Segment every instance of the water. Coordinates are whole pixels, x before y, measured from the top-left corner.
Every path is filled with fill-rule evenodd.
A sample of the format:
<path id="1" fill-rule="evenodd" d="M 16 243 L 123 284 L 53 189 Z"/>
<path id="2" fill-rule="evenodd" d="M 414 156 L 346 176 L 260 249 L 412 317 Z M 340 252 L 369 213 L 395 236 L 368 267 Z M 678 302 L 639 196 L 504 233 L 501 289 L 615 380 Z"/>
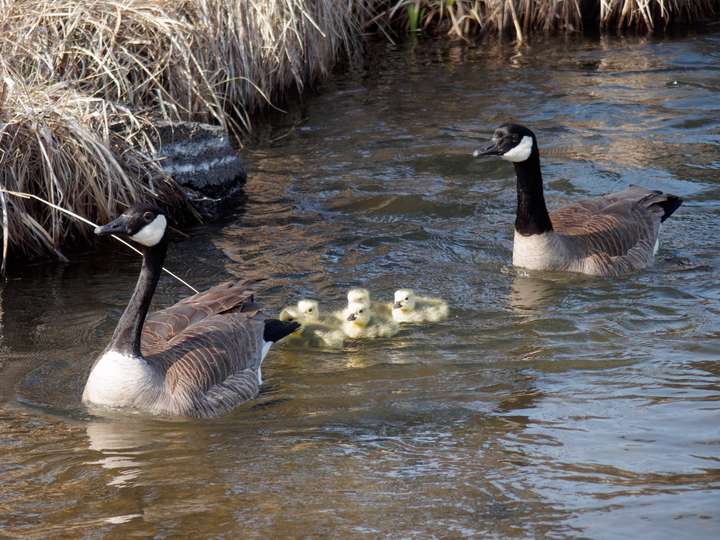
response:
<path id="1" fill-rule="evenodd" d="M 1 292 L 0 369 L 0 537 L 260 537 L 279 536 L 395 537 L 716 538 L 720 535 L 720 306 L 717 239 L 720 198 L 720 33 L 664 40 L 540 41 L 528 49 L 439 43 L 377 47 L 366 64 L 340 76 L 260 132 L 260 142 L 243 152 L 251 170 L 247 204 L 228 225 L 198 228 L 172 247 L 167 265 L 201 288 L 231 277 L 267 277 L 259 296 L 273 310 L 306 295 L 339 306 L 347 286 L 363 284 L 381 299 L 402 285 L 446 298 L 452 306 L 452 319 L 437 325 L 407 328 L 394 339 L 353 345 L 340 352 L 279 347 L 267 358 L 263 396 L 224 418 L 203 422 L 153 419 L 138 416 L 92 417 L 78 402 L 85 374 L 107 341 L 139 270 L 136 256 L 108 243 L 105 253 L 78 255 L 69 266 L 32 267 L 5 283 Z M 515 200 L 512 167 L 499 160 L 472 160 L 471 151 L 508 117 L 530 124 L 540 136 L 549 206 L 639 183 L 681 195 L 687 201 L 666 225 L 656 266 L 646 272 L 611 280 L 516 271 L 509 265 Z M 180 284 L 163 279 L 155 305 L 169 305 L 187 293 Z"/>

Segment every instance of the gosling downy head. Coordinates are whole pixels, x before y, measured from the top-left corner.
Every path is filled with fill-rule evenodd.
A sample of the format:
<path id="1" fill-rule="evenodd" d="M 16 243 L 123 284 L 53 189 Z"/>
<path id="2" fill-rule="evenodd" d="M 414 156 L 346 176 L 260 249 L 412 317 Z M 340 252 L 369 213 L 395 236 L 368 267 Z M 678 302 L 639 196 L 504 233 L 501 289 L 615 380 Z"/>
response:
<path id="1" fill-rule="evenodd" d="M 394 293 L 394 297 L 393 310 L 412 311 L 415 307 L 416 303 L 416 299 L 415 294 L 412 289 L 399 289 Z"/>
<path id="2" fill-rule="evenodd" d="M 96 227 L 95 234 L 100 236 L 112 234 L 130 239 L 146 247 L 152 247 L 160 243 L 165 235 L 167 224 L 167 219 L 160 209 L 151 205 L 144 204 L 131 207 L 117 218 L 106 225 Z"/>
<path id="3" fill-rule="evenodd" d="M 370 308 L 363 303 L 353 302 L 347 307 L 347 321 L 362 327 L 367 326 L 370 321 Z"/>
<path id="4" fill-rule="evenodd" d="M 300 313 L 297 308 L 291 306 L 283 309 L 280 313 L 278 318 L 282 321 L 287 322 L 292 322 L 299 321 L 300 317 Z"/>
<path id="5" fill-rule="evenodd" d="M 503 124 L 496 129 L 490 142 L 482 148 L 474 151 L 473 156 L 477 157 L 491 155 L 496 155 L 506 160 L 516 163 L 524 162 L 530 159 L 533 154 L 539 155 L 536 138 L 534 134 L 531 130 L 524 126 L 516 124 Z"/>
<path id="6" fill-rule="evenodd" d="M 302 299 L 297 304 L 297 309 L 301 317 L 306 321 L 318 321 L 320 317 L 319 308 L 319 304 L 316 300 Z"/>
<path id="7" fill-rule="evenodd" d="M 347 295 L 348 305 L 355 303 L 362 304 L 369 306 L 370 304 L 370 294 L 368 290 L 364 288 L 353 288 L 348 291 Z"/>

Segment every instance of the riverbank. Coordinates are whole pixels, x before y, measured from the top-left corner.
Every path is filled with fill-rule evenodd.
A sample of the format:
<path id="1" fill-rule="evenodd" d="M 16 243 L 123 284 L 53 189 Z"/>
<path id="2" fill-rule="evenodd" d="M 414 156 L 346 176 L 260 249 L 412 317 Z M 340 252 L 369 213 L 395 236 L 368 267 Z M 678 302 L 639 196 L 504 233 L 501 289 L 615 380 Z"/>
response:
<path id="1" fill-rule="evenodd" d="M 252 113 L 281 102 L 286 91 L 302 89 L 325 76 L 341 57 L 350 57 L 357 52 L 366 10 L 364 2 L 350 3 L 340 10 L 335 1 L 277 0 L 226 2 L 219 0 L 194 0 L 176 3 L 153 0 L 43 0 L 0 0 L 0 186 L 9 190 L 29 192 L 98 222 L 104 222 L 132 201 L 151 198 L 183 214 L 181 192 L 163 167 L 161 142 L 156 127 L 159 122 L 199 122 L 221 125 L 238 136 L 250 131 Z M 89 240 L 89 228 L 45 206 L 5 194 L 0 196 L 3 213 L 3 261 L 9 256 L 28 257 L 50 253 L 60 256 L 63 244 Z"/>
<path id="2" fill-rule="evenodd" d="M 361 1 L 341 5 L 332 0 L 250 0 L 242 3 L 219 0 L 188 0 L 178 3 L 155 0 L 0 0 L 0 184 L 4 189 L 28 192 L 101 223 L 135 200 L 154 199 L 180 216 L 189 215 L 186 197 L 163 164 L 162 140 L 156 127 L 161 123 L 197 122 L 218 125 L 241 138 L 251 132 L 253 115 L 264 109 L 280 107 L 288 92 L 301 92 L 326 76 L 341 58 L 356 58 L 368 31 L 399 39 L 408 32 L 444 33 L 465 40 L 489 33 L 523 42 L 531 32 L 576 32 L 585 27 L 632 29 L 642 31 L 661 28 L 674 21 L 687 22 L 705 19 L 718 11 L 717 0 L 661 2 L 656 0 L 539 2 L 500 0 L 474 1 L 463 0 Z M 0 193 L 3 243 L 2 260 L 52 254 L 62 258 L 62 246 L 90 242 L 90 229 L 41 204 Z"/>

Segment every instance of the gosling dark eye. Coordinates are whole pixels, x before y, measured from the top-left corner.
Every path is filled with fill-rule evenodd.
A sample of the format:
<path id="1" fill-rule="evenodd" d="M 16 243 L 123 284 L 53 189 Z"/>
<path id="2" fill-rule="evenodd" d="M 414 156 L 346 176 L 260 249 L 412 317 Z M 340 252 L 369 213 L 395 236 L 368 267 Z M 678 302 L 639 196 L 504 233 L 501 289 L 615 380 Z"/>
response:
<path id="1" fill-rule="evenodd" d="M 405 300 L 409 300 L 409 297 L 406 297 Z"/>
<path id="2" fill-rule="evenodd" d="M 146 223 L 150 223 L 151 222 L 155 219 L 155 215 L 151 212 L 148 211 L 143 214 L 143 218 Z"/>

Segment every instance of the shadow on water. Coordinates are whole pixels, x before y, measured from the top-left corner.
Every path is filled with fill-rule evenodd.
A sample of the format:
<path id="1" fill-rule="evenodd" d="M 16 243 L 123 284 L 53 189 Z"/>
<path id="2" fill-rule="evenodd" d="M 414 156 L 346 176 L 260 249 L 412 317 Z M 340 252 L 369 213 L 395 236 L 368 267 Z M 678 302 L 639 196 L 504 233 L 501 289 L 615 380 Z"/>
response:
<path id="1" fill-rule="evenodd" d="M 322 92 L 264 126 L 257 144 L 243 151 L 250 168 L 246 208 L 226 223 L 198 228 L 171 247 L 167 264 L 201 290 L 229 278 L 265 278 L 257 295 L 272 313 L 304 296 L 316 297 L 326 311 L 341 306 L 347 287 L 365 284 L 377 299 L 390 299 L 394 289 L 407 286 L 449 300 L 452 317 L 435 325 L 404 327 L 395 339 L 349 344 L 341 351 L 306 349 L 290 343 L 275 347 L 262 371 L 267 383 L 259 399 L 220 419 L 202 422 L 91 414 L 78 401 L 91 362 L 105 345 L 138 277 L 139 259 L 109 245 L 99 255 L 81 254 L 69 265 L 31 268 L 0 287 L 0 527 L 8 536 L 281 536 L 591 537 L 716 538 L 720 527 L 718 368 L 720 304 L 716 234 L 720 206 L 719 35 L 715 33 L 673 39 L 541 40 L 525 48 L 418 42 L 412 46 L 377 45 L 367 62 L 323 85 Z M 510 118 L 530 124 L 539 135 L 549 206 L 607 192 L 635 183 L 680 194 L 687 201 L 665 226 L 657 263 L 648 271 L 612 280 L 521 271 L 510 267 L 515 199 L 512 168 L 500 161 L 471 159 L 471 152 L 498 124 Z M 163 278 L 154 305 L 168 306 L 187 294 L 182 285 Z"/>

